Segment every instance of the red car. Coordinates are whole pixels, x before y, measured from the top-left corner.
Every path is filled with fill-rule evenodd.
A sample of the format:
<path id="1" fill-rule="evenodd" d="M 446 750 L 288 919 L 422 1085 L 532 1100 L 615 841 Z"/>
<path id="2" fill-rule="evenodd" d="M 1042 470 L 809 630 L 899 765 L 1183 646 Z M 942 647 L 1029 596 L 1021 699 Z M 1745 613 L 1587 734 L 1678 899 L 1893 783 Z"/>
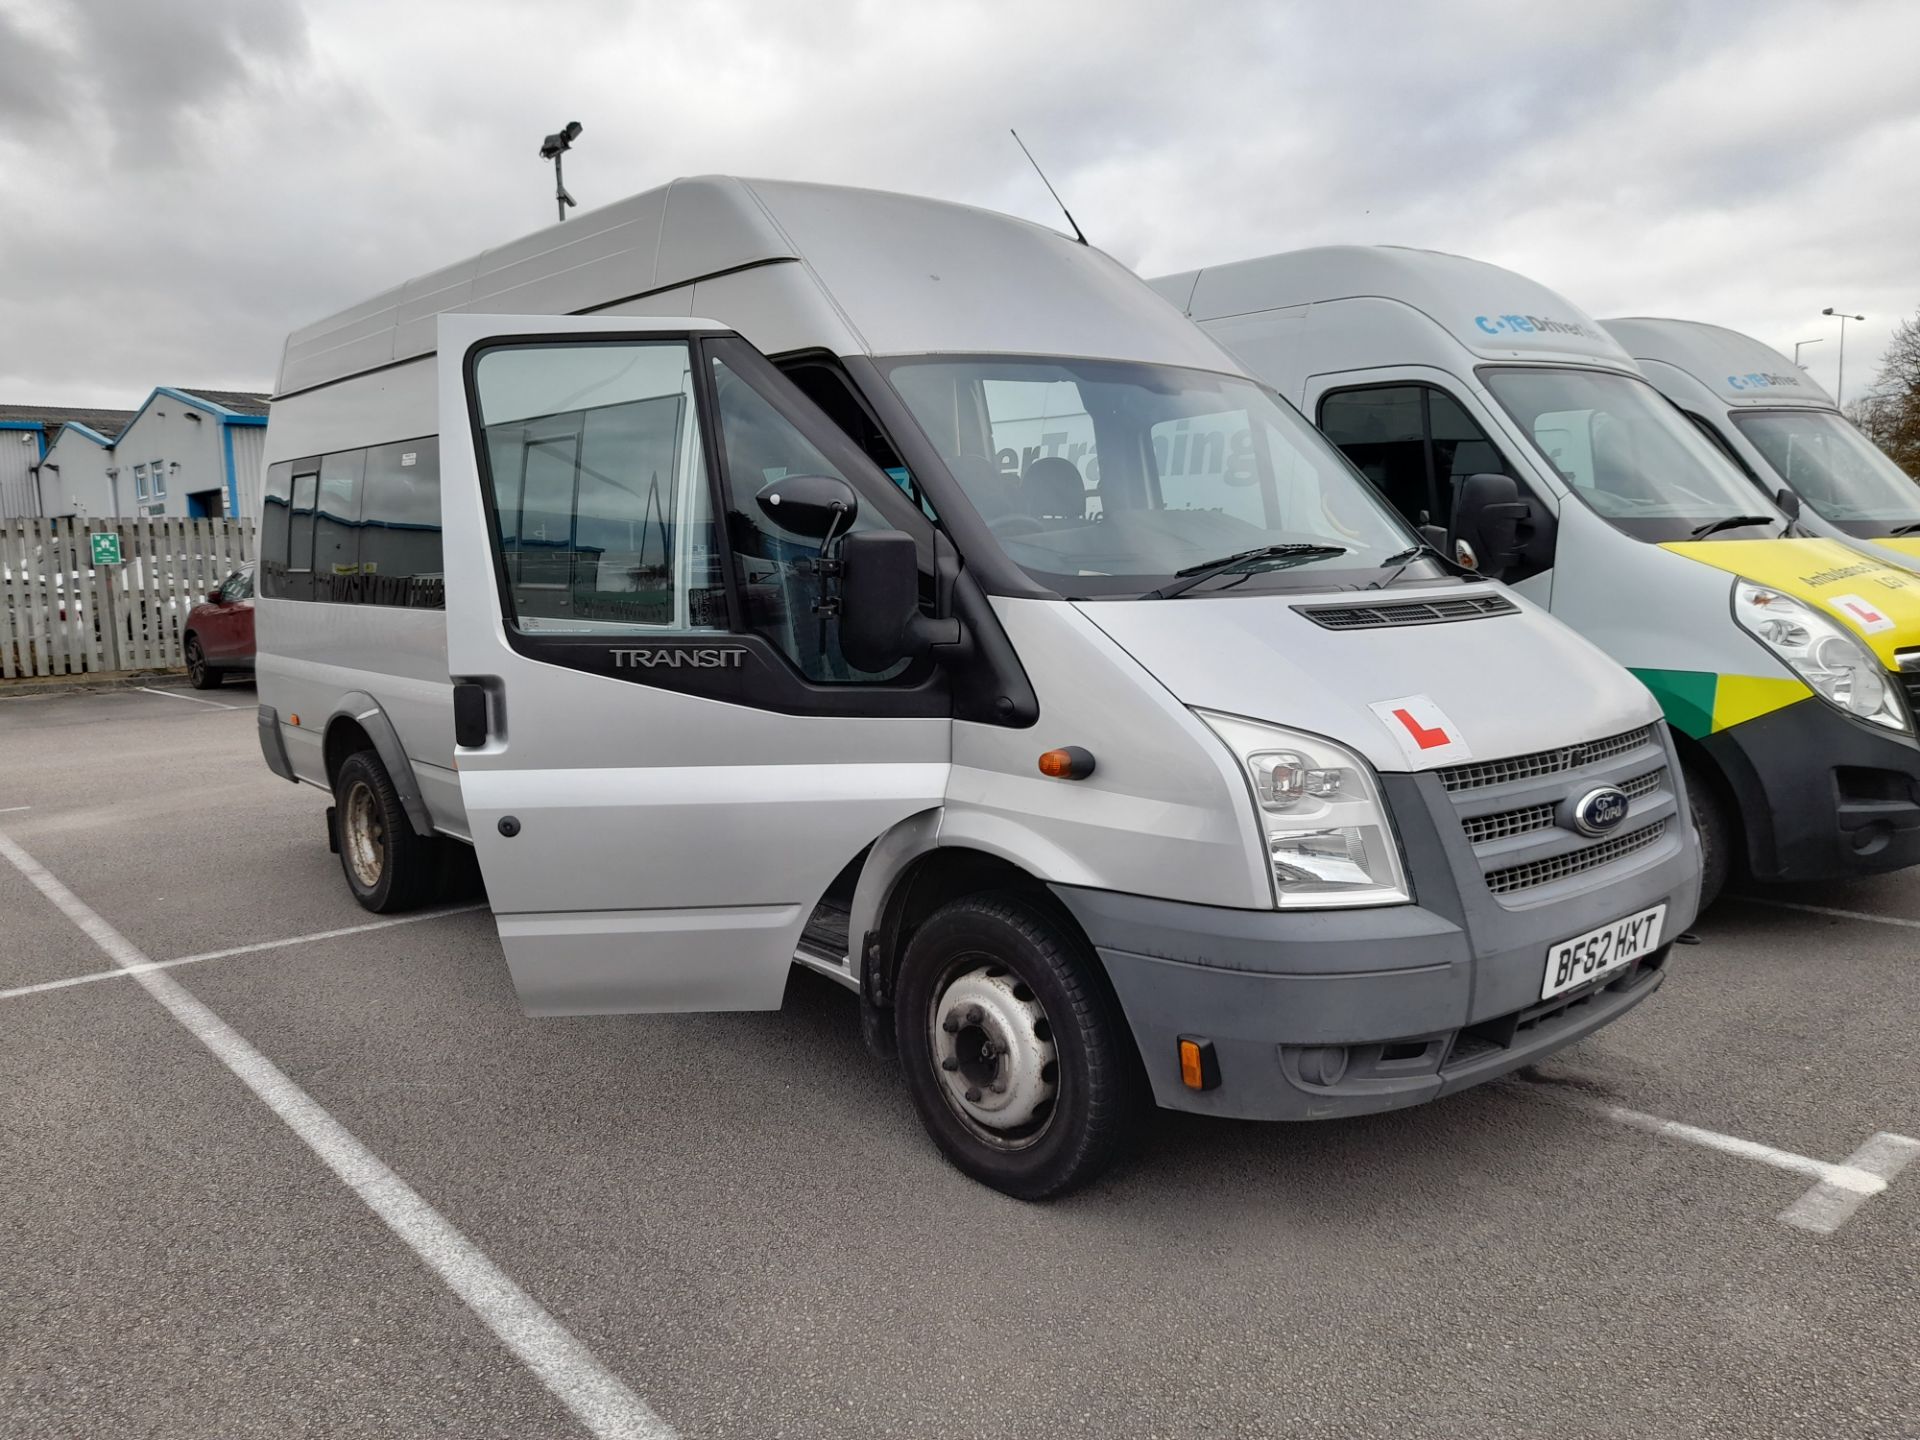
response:
<path id="1" fill-rule="evenodd" d="M 254 605 L 254 566 L 247 565 L 231 574 L 206 600 L 189 611 L 182 643 L 191 686 L 197 689 L 219 688 L 228 672 L 251 674 L 255 665 Z"/>

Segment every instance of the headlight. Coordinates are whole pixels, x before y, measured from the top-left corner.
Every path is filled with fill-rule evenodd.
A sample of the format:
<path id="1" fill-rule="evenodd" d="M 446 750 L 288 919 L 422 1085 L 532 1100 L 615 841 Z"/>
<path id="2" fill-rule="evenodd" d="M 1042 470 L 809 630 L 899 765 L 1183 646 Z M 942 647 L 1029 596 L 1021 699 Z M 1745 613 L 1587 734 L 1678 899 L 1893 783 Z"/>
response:
<path id="1" fill-rule="evenodd" d="M 1277 905 L 1282 908 L 1327 908 L 1397 904 L 1411 900 L 1396 839 L 1372 769 L 1356 754 L 1326 739 L 1215 712 L 1195 711 L 1239 759 L 1261 820 L 1272 870 Z"/>
<path id="2" fill-rule="evenodd" d="M 1734 586 L 1733 608 L 1736 620 L 1768 648 L 1821 697 L 1847 713 L 1902 733 L 1909 729 L 1907 717 L 1875 655 L 1841 625 L 1800 600 L 1742 578 Z"/>

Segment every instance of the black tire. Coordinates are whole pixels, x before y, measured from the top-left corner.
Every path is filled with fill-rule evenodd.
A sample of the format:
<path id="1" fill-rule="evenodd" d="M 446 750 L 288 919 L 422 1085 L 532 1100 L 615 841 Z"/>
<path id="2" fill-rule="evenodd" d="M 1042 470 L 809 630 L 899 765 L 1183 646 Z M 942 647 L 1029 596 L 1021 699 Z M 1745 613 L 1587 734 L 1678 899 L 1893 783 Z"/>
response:
<path id="1" fill-rule="evenodd" d="M 375 751 L 363 750 L 350 755 L 341 765 L 335 780 L 337 838 L 343 872 L 356 900 L 368 911 L 384 914 L 413 909 L 432 897 L 441 871 L 440 841 L 416 835 L 389 777 Z"/>
<path id="2" fill-rule="evenodd" d="M 1683 762 L 1682 769 L 1694 823 L 1700 837 L 1702 853 L 1702 871 L 1700 910 L 1703 914 L 1722 892 L 1731 870 L 1734 839 L 1728 807 L 1714 783 L 1696 763 Z"/>
<path id="3" fill-rule="evenodd" d="M 896 984 L 895 1028 L 910 1092 L 925 1127 L 948 1159 L 970 1177 L 1016 1198 L 1033 1201 L 1061 1196 L 1093 1180 L 1113 1162 L 1135 1130 L 1141 1099 L 1139 1064 L 1130 1033 L 1095 955 L 1071 926 L 1034 901 L 1004 893 L 962 898 L 939 909 L 920 926 L 907 945 Z M 1029 1122 L 1003 1128 L 969 1116 L 965 1102 L 1012 1083 L 1015 1100 L 1030 1087 L 1009 1081 L 1021 1062 L 1052 1054 L 1048 1096 Z M 980 1043 L 1011 1032 L 1024 1048 L 1016 1022 L 1031 1015 L 1035 1005 L 1041 1013 L 1029 1031 L 1040 1043 L 1016 1056 L 1005 1051 L 982 1067 Z M 1002 986 L 1012 1008 L 987 1017 L 963 998 L 983 986 Z M 951 1027 L 969 1012 L 975 1023 Z"/>
<path id="4" fill-rule="evenodd" d="M 222 672 L 207 663 L 201 643 L 197 635 L 189 633 L 184 642 L 184 654 L 190 687 L 200 690 L 219 688 L 223 679 Z"/>

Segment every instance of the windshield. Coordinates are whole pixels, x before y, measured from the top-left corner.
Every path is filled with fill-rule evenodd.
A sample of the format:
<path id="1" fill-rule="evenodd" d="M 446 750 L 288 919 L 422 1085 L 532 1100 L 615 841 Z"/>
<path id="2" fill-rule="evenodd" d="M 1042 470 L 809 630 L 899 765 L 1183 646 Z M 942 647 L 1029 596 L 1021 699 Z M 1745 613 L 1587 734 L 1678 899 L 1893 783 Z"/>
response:
<path id="1" fill-rule="evenodd" d="M 1249 551 L 1292 546 L 1285 554 L 1263 554 L 1194 589 L 1299 587 L 1371 581 L 1390 558 L 1400 565 L 1417 541 L 1330 444 L 1296 412 L 1253 381 L 1213 373 L 1130 362 L 990 358 L 897 361 L 888 377 L 1010 557 L 1039 582 L 1070 597 L 1143 594 L 1182 572 Z M 1422 560 L 1407 575 L 1428 580 L 1440 572 Z"/>
<path id="2" fill-rule="evenodd" d="M 1771 502 L 1645 381 L 1628 375 L 1567 367 L 1548 369 L 1489 367 L 1480 372 L 1490 391 L 1577 495 L 1598 514 L 1634 538 L 1657 542 L 1697 539 L 1715 522 L 1746 515 L 1777 532 L 1785 523 Z M 1755 525 L 1718 529 L 1715 538 L 1755 538 Z"/>
<path id="3" fill-rule="evenodd" d="M 1920 522 L 1920 488 L 1865 436 L 1837 413 L 1815 410 L 1733 413 L 1733 422 L 1779 476 L 1814 512 L 1861 538 L 1888 534 L 1891 530 Z"/>

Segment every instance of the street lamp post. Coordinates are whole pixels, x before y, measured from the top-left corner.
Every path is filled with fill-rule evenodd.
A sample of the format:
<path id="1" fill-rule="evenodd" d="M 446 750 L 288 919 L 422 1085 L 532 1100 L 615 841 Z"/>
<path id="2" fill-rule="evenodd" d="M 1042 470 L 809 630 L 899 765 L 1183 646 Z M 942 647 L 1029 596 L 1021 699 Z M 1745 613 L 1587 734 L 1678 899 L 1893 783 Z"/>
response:
<path id="1" fill-rule="evenodd" d="M 567 208 L 577 206 L 577 202 L 564 187 L 562 172 L 562 157 L 584 130 L 579 121 L 570 121 L 557 132 L 546 136 L 540 150 L 540 158 L 552 160 L 555 168 L 556 200 L 559 221 L 565 222 Z"/>
<path id="2" fill-rule="evenodd" d="M 1845 328 L 1847 320 L 1863 321 L 1866 317 L 1860 314 L 1849 315 L 1838 311 L 1833 307 L 1826 307 L 1822 313 L 1831 317 L 1837 317 L 1841 323 L 1838 375 L 1836 386 L 1836 406 L 1843 406 L 1844 394 L 1844 366 Z"/>
<path id="3" fill-rule="evenodd" d="M 1824 336 L 1795 342 L 1793 359 L 1797 368 L 1805 368 L 1800 361 L 1800 350 L 1805 344 L 1823 343 Z"/>

